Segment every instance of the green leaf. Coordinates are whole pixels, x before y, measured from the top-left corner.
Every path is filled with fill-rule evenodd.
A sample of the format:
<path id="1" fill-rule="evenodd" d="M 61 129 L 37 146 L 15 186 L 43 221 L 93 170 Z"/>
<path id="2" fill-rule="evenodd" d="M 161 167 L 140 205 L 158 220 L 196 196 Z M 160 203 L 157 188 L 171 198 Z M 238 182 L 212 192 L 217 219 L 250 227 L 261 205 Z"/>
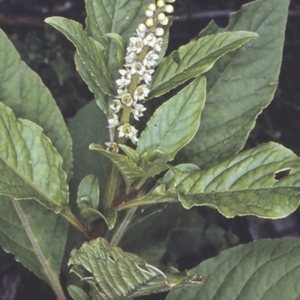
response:
<path id="1" fill-rule="evenodd" d="M 0 194 L 10 196 L 17 200 L 28 199 L 34 199 L 57 213 L 67 206 L 68 202 L 68 186 L 66 182 L 67 177 L 66 173 L 62 170 L 62 159 L 53 146 L 50 141 L 43 133 L 42 128 L 28 120 L 17 119 L 11 110 L 0 102 L 0 167 L 2 171 L 0 186 Z"/>
<path id="2" fill-rule="evenodd" d="M 67 288 L 69 293 L 73 300 L 90 300 L 89 296 L 80 288 L 76 286 L 72 285 L 69 285 Z"/>
<path id="3" fill-rule="evenodd" d="M 122 64 L 124 59 L 125 53 L 125 49 L 124 42 L 121 36 L 115 33 L 106 33 L 105 36 L 110 38 L 116 42 L 118 48 L 117 52 L 117 56 L 119 65 L 119 69 L 123 69 Z"/>
<path id="4" fill-rule="evenodd" d="M 61 17 L 50 17 L 44 21 L 49 24 L 61 32 L 75 45 L 78 54 L 87 68 L 83 70 L 84 74 L 88 71 L 93 77 L 94 83 L 95 84 L 100 86 L 103 92 L 110 95 L 115 93 L 115 87 L 109 71 L 107 65 L 107 56 L 103 47 L 100 43 L 88 36 L 86 32 L 82 28 L 81 24 L 75 21 L 71 20 Z M 83 79 L 87 78 L 83 76 Z"/>
<path id="5" fill-rule="evenodd" d="M 76 203 L 78 185 L 85 176 L 92 174 L 98 178 L 100 191 L 104 191 L 108 172 L 109 160 L 95 152 L 89 150 L 89 145 L 94 142 L 104 143 L 109 140 L 107 126 L 107 118 L 99 108 L 94 100 L 78 111 L 78 112 L 69 124 L 68 127 L 73 140 L 74 170 L 74 175 L 70 184 L 72 199 L 73 203 Z"/>
<path id="6" fill-rule="evenodd" d="M 89 0 L 90 1 L 85 0 L 87 13 L 86 24 L 86 30 L 89 36 L 96 40 L 104 46 L 108 59 L 108 65 L 112 75 L 115 79 L 119 76 L 118 71 L 119 67 L 118 62 L 116 45 L 114 43 L 111 39 L 104 35 L 108 33 L 115 33 L 121 36 L 126 43 L 133 34 L 140 23 L 144 22 L 146 20 L 145 11 L 147 6 L 154 1 L 150 0 Z"/>
<path id="7" fill-rule="evenodd" d="M 200 77 L 196 79 L 172 98 L 160 106 L 148 122 L 146 128 L 141 135 L 136 151 L 141 156 L 145 153 L 150 150 L 156 151 L 156 156 L 155 161 L 164 163 L 173 159 L 177 152 L 183 147 L 191 141 L 198 129 L 200 122 L 200 118 L 206 96 L 206 81 L 205 77 Z"/>
<path id="8" fill-rule="evenodd" d="M 164 59 L 163 59 L 154 74 L 152 83 L 151 84 L 149 97 L 157 97 L 162 95 L 179 85 L 194 77 L 198 76 L 211 69 L 218 58 L 228 52 L 238 48 L 250 40 L 259 36 L 255 33 L 243 31 L 237 31 L 235 32 L 227 32 L 205 37 L 195 41 L 191 41 L 189 44 L 182 46 L 177 50 Z"/>
<path id="9" fill-rule="evenodd" d="M 71 257 L 69 263 L 72 267 L 71 271 L 78 275 L 80 278 L 89 284 L 91 291 L 91 295 L 93 300 L 133 299 L 137 297 L 181 287 L 187 287 L 199 289 L 202 285 L 202 277 L 198 275 L 191 276 L 186 272 L 180 272 L 174 268 L 170 269 L 168 273 L 164 273 L 155 267 L 148 264 L 141 258 L 130 253 L 125 252 L 116 247 L 112 247 L 103 239 L 100 238 L 84 244 L 79 250 L 75 249 L 71 252 Z"/>
<path id="10" fill-rule="evenodd" d="M 243 299 L 254 299 L 258 300 L 279 299 L 283 299 L 290 300 L 299 298 L 300 290 L 297 279 L 300 277 L 299 252 L 300 248 L 300 239 L 283 238 L 271 240 L 261 240 L 246 245 L 242 245 L 225 251 L 216 257 L 205 261 L 191 271 L 191 273 L 201 272 L 205 277 L 205 283 L 199 292 L 189 289 L 183 289 L 170 292 L 165 300 L 179 300 L 183 299 L 188 300 L 198 299 L 213 300 L 221 300 L 228 299 L 232 300 Z"/>
<path id="11" fill-rule="evenodd" d="M 102 91 L 100 86 L 96 83 L 93 76 L 88 69 L 82 59 L 77 52 L 76 52 L 74 56 L 76 68 L 85 82 L 86 82 L 90 91 L 95 94 L 96 99 L 95 99 L 97 104 L 103 112 L 107 115 L 109 114 L 109 104 L 108 106 L 109 101 L 108 96 Z"/>
<path id="12" fill-rule="evenodd" d="M 79 209 L 82 209 L 87 207 L 91 207 L 95 209 L 97 209 L 99 202 L 100 192 L 98 180 L 96 176 L 91 174 L 84 177 L 81 182 L 78 188 L 77 199 L 77 201 Z"/>
<path id="13" fill-rule="evenodd" d="M 63 294 L 59 279 L 60 267 L 62 262 L 68 231 L 68 222 L 58 215 L 47 209 L 35 201 L 30 200 L 18 201 L 4 196 L 0 196 L 1 209 L 0 212 L 0 226 L 2 229 L 0 232 L 0 244 L 6 252 L 13 254 L 16 260 L 20 262 L 32 272 L 51 286 L 58 299 L 66 299 Z"/>
<path id="14" fill-rule="evenodd" d="M 278 144 L 272 143 L 267 143 L 241 153 L 217 165 L 206 170 L 183 171 L 180 176 L 175 177 L 169 172 L 148 195 L 125 204 L 122 209 L 136 205 L 149 204 L 154 202 L 158 203 L 171 202 L 178 200 L 188 209 L 194 206 L 210 206 L 215 208 L 221 213 L 227 217 L 233 217 L 237 215 L 254 215 L 265 218 L 282 218 L 290 214 L 297 209 L 299 202 L 297 194 L 299 190 L 300 162 L 299 158 L 291 151 Z"/>
<path id="15" fill-rule="evenodd" d="M 51 140 L 53 144 L 63 159 L 63 168 L 67 173 L 70 179 L 72 170 L 72 151 L 71 153 L 72 142 L 64 121 L 62 116 L 55 102 L 50 93 L 36 73 L 35 73 L 21 60 L 19 55 L 12 44 L 0 28 L 0 101 L 12 109 L 17 117 L 24 118 L 36 123 L 42 127 L 45 133 Z"/>
<path id="16" fill-rule="evenodd" d="M 89 148 L 98 152 L 110 159 L 112 163 L 114 163 L 118 169 L 121 173 L 125 182 L 127 192 L 129 192 L 132 184 L 133 183 L 138 179 L 144 176 L 145 172 L 142 168 L 138 167 L 135 163 L 126 156 L 121 154 L 114 153 L 106 151 L 101 145 L 97 144 L 90 144 Z"/>
<path id="17" fill-rule="evenodd" d="M 116 218 L 116 212 L 102 214 L 101 212 L 97 210 L 99 204 L 100 192 L 98 180 L 95 175 L 89 175 L 84 177 L 81 182 L 78 188 L 77 198 L 77 202 L 80 213 L 87 223 L 88 222 L 90 224 L 95 221 L 99 219 L 103 219 L 111 230 L 115 224 Z"/>
<path id="18" fill-rule="evenodd" d="M 209 26 L 200 36 L 204 36 L 226 31 L 247 30 L 259 33 L 259 38 L 248 43 L 242 48 L 228 54 L 219 60 L 211 71 L 206 74 L 207 80 L 207 101 L 202 116 L 201 124 L 198 132 L 193 140 L 182 152 L 183 157 L 189 157 L 189 161 L 206 168 L 232 156 L 243 147 L 250 131 L 254 126 L 258 115 L 272 100 L 277 87 L 282 55 L 285 28 L 290 0 L 266 0 L 262 1 L 255 1 L 246 5 L 237 13 L 231 15 L 228 27 L 219 29 L 213 21 Z"/>

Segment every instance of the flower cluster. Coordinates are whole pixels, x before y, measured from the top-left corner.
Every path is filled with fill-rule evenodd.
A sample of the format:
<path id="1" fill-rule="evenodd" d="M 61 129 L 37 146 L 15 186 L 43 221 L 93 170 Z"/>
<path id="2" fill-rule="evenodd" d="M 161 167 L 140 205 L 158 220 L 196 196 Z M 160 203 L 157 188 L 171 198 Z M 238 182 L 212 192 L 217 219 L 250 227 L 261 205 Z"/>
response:
<path id="1" fill-rule="evenodd" d="M 157 0 L 156 4 L 153 3 L 148 6 L 145 13 L 147 20 L 139 25 L 134 35 L 129 39 L 129 43 L 126 50 L 124 69 L 119 70 L 120 78 L 116 80 L 117 90 L 117 96 L 110 102 L 111 117 L 108 121 L 108 128 L 117 128 L 117 135 L 113 141 L 106 143 L 108 151 L 118 152 L 118 143 L 123 142 L 128 138 L 135 144 L 138 142 L 137 129 L 129 123 L 131 116 L 138 121 L 146 109 L 142 103 L 146 100 L 150 91 L 148 86 L 151 82 L 154 71 L 162 48 L 164 31 L 162 27 L 168 24 L 169 20 L 165 13 L 172 13 L 174 9 L 169 3 L 175 2 L 175 0 Z"/>

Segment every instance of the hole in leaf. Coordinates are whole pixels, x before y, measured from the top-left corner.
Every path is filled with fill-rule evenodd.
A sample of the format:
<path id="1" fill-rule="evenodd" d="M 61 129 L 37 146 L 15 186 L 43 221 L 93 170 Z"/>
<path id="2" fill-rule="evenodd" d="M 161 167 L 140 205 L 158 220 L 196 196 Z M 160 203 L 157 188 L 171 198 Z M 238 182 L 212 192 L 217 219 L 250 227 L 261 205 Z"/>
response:
<path id="1" fill-rule="evenodd" d="M 279 180 L 283 178 L 288 176 L 290 174 L 291 168 L 285 168 L 287 169 L 283 169 L 275 172 L 274 180 L 275 178 L 275 180 Z"/>

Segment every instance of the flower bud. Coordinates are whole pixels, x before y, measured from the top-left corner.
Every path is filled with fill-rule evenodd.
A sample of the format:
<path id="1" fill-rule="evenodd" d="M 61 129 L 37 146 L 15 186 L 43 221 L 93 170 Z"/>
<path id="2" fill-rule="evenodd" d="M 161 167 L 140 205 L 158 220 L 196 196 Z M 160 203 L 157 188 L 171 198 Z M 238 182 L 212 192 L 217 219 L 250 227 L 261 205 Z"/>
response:
<path id="1" fill-rule="evenodd" d="M 159 27 L 155 29 L 155 35 L 159 37 L 164 35 L 164 29 L 160 27 Z"/>
<path id="2" fill-rule="evenodd" d="M 157 7 L 159 8 L 163 8 L 165 5 L 165 1 L 163 0 L 158 0 L 157 3 Z"/>
<path id="3" fill-rule="evenodd" d="M 166 10 L 164 11 L 170 14 L 174 12 L 174 7 L 171 5 L 166 5 L 164 10 Z"/>
<path id="4" fill-rule="evenodd" d="M 174 3 L 176 1 L 174 0 L 166 0 L 167 3 Z"/>
<path id="5" fill-rule="evenodd" d="M 154 12 L 156 9 L 156 5 L 153 3 L 149 4 L 149 6 L 147 8 L 147 10 Z"/>
<path id="6" fill-rule="evenodd" d="M 157 17 L 157 20 L 160 22 L 164 21 L 166 18 L 165 14 L 163 13 L 159 13 Z"/>
<path id="7" fill-rule="evenodd" d="M 152 27 L 154 25 L 154 21 L 153 18 L 148 18 L 145 23 L 148 28 Z"/>
<path id="8" fill-rule="evenodd" d="M 138 29 L 139 32 L 146 32 L 147 31 L 147 27 L 144 23 L 140 23 L 142 24 L 139 24 Z"/>
<path id="9" fill-rule="evenodd" d="M 145 13 L 146 16 L 149 17 L 153 17 L 154 16 L 154 12 L 150 10 L 146 10 Z"/>

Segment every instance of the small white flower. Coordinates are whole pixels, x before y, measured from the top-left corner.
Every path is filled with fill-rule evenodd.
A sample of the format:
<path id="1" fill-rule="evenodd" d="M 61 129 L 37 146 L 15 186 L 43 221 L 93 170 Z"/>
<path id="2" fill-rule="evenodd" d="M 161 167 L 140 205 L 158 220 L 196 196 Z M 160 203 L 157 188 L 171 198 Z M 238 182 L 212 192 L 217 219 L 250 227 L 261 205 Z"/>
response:
<path id="1" fill-rule="evenodd" d="M 126 66 L 128 66 L 132 64 L 132 63 L 137 61 L 137 57 L 139 57 L 135 54 L 137 53 L 131 52 L 127 54 L 124 59 L 125 59 Z"/>
<path id="2" fill-rule="evenodd" d="M 142 38 L 137 36 L 136 36 L 129 38 L 129 44 L 127 48 L 127 52 L 133 52 L 137 54 L 141 53 L 142 50 L 144 46 Z"/>
<path id="3" fill-rule="evenodd" d="M 121 103 L 124 105 L 128 107 L 131 107 L 133 103 L 133 99 L 130 93 L 126 93 L 122 95 L 121 99 Z"/>
<path id="4" fill-rule="evenodd" d="M 136 104 L 131 110 L 131 111 L 133 115 L 135 120 L 139 121 L 139 118 L 143 116 L 144 115 L 143 112 L 144 111 L 147 109 L 141 104 Z"/>
<path id="5" fill-rule="evenodd" d="M 148 52 L 145 57 L 143 61 L 143 65 L 144 64 L 146 68 L 152 68 L 156 66 L 157 64 L 157 60 L 159 59 L 159 55 L 157 54 L 152 50 Z"/>
<path id="6" fill-rule="evenodd" d="M 133 63 L 131 67 L 131 71 L 130 71 L 132 75 L 137 74 L 141 76 L 145 73 L 146 69 L 144 65 L 140 62 L 138 61 L 134 63 Z"/>
<path id="7" fill-rule="evenodd" d="M 109 126 L 107 127 L 109 128 L 113 128 L 119 125 L 118 115 L 117 114 L 113 114 L 112 118 L 110 119 L 108 119 Z"/>
<path id="8" fill-rule="evenodd" d="M 147 69 L 141 77 L 140 80 L 144 80 L 144 81 L 148 86 L 152 80 L 152 74 L 154 73 L 154 69 Z"/>
<path id="9" fill-rule="evenodd" d="M 119 88 L 123 88 L 128 86 L 130 84 L 132 76 L 130 72 L 128 70 L 122 69 L 118 71 L 120 72 L 119 73 L 123 76 L 120 79 L 116 80 L 116 83 Z"/>
<path id="10" fill-rule="evenodd" d="M 153 48 L 155 45 L 157 41 L 157 37 L 152 33 L 149 33 L 143 40 L 144 45 L 145 45 L 149 46 Z"/>
<path id="11" fill-rule="evenodd" d="M 150 91 L 146 84 L 141 84 L 143 85 L 139 85 L 134 92 L 133 96 L 135 101 L 141 101 L 146 99 Z"/>
<path id="12" fill-rule="evenodd" d="M 117 99 L 114 99 L 111 104 L 110 107 L 113 111 L 115 114 L 119 112 L 121 109 L 122 108 L 123 108 L 121 101 Z"/>
<path id="13" fill-rule="evenodd" d="M 123 137 L 131 139 L 131 140 L 135 145 L 138 142 L 137 133 L 138 132 L 136 128 L 135 127 L 130 125 L 129 123 L 125 123 L 117 128 L 117 129 L 119 132 L 119 137 Z"/>
<path id="14" fill-rule="evenodd" d="M 105 144 L 107 147 L 106 151 L 110 152 L 117 153 L 119 152 L 119 148 L 117 143 L 113 142 L 106 142 Z"/>

